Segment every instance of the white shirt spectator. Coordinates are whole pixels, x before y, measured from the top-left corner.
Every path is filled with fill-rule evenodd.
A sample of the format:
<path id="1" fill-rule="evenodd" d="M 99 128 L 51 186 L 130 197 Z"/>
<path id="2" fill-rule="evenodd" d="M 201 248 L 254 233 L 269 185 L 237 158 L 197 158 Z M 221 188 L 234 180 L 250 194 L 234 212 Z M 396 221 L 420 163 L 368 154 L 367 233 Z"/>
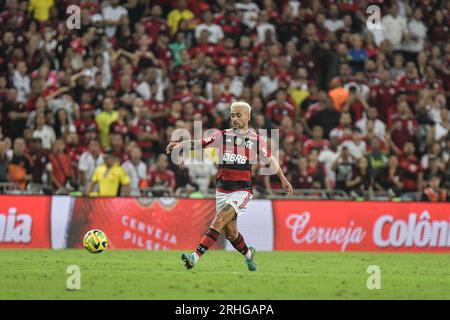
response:
<path id="1" fill-rule="evenodd" d="M 262 23 L 257 26 L 257 35 L 258 43 L 264 43 L 266 39 L 266 33 L 268 29 L 272 34 L 272 39 L 275 40 L 276 40 L 276 33 L 275 28 L 272 24 L 268 23 Z"/>
<path id="2" fill-rule="evenodd" d="M 330 131 L 329 136 L 330 138 L 334 138 L 335 137 L 341 140 L 344 138 L 345 128 L 341 127 L 342 126 L 337 126 Z"/>
<path id="3" fill-rule="evenodd" d="M 382 24 L 385 28 L 386 34 L 385 32 L 386 39 L 390 41 L 394 49 L 400 49 L 402 44 L 403 36 L 408 33 L 408 29 L 406 19 L 397 14 L 396 18 L 389 14 L 382 18 Z"/>
<path id="4" fill-rule="evenodd" d="M 386 125 L 380 120 L 375 118 L 374 123 L 374 134 L 383 139 L 384 139 L 386 130 Z M 363 135 L 367 135 L 367 118 L 365 116 L 356 122 L 356 127 L 360 129 L 362 134 Z"/>
<path id="5" fill-rule="evenodd" d="M 264 98 L 268 97 L 271 93 L 275 92 L 278 88 L 278 80 L 276 77 L 274 78 L 273 79 L 268 76 L 261 76 L 260 78 L 260 82 L 261 86 L 262 94 Z"/>
<path id="6" fill-rule="evenodd" d="M 85 174 L 86 181 L 86 185 L 82 187 L 86 188 L 88 183 L 92 180 L 92 176 L 96 168 L 102 164 L 103 164 L 103 156 L 101 153 L 96 159 L 89 151 L 85 151 L 87 152 L 82 153 L 79 159 L 78 164 L 78 170 L 84 172 Z"/>
<path id="7" fill-rule="evenodd" d="M 127 9 L 119 5 L 114 8 L 110 5 L 106 6 L 108 7 L 103 8 L 102 12 L 103 18 L 104 20 L 108 20 L 119 21 L 124 15 L 128 15 L 128 13 Z M 108 37 L 114 37 L 116 33 L 117 27 L 118 26 L 109 26 L 105 28 L 105 32 Z"/>
<path id="8" fill-rule="evenodd" d="M 245 3 L 239 2 L 234 4 L 237 11 L 243 11 L 243 18 L 242 22 L 248 27 L 253 30 L 256 26 L 260 9 L 256 3 L 251 2 Z"/>
<path id="9" fill-rule="evenodd" d="M 28 93 L 32 90 L 31 89 L 30 83 L 31 83 L 29 76 L 25 74 L 23 77 L 17 70 L 14 72 L 13 79 L 13 84 L 17 91 L 17 101 L 22 103 L 26 102 Z"/>
<path id="10" fill-rule="evenodd" d="M 73 117 L 75 110 L 79 110 L 79 106 L 78 103 L 74 102 L 72 98 L 67 94 L 63 94 L 63 95 L 56 98 L 50 99 L 48 102 L 48 107 L 53 113 L 54 115 L 60 109 L 65 109 L 68 115 L 69 122 L 72 123 Z"/>
<path id="11" fill-rule="evenodd" d="M 219 25 L 215 24 L 212 24 L 208 25 L 204 23 L 199 25 L 195 28 L 195 36 L 197 40 L 200 36 L 203 30 L 207 30 L 209 34 L 208 42 L 214 44 L 216 44 L 225 37 L 222 29 Z"/>
<path id="12" fill-rule="evenodd" d="M 365 154 L 367 147 L 365 141 L 360 141 L 358 145 L 352 140 L 347 140 L 345 141 L 339 145 L 338 150 L 341 151 L 343 147 L 347 147 L 350 153 L 353 157 L 357 159 L 361 158 Z"/>
<path id="13" fill-rule="evenodd" d="M 333 186 L 336 180 L 336 173 L 332 168 L 333 163 L 334 163 L 339 156 L 339 152 L 338 151 L 334 152 L 334 151 L 330 149 L 326 149 L 321 151 L 318 157 L 319 162 L 323 163 L 325 169 L 325 173 L 328 181 L 326 182 L 331 182 Z"/>
<path id="14" fill-rule="evenodd" d="M 133 196 L 140 196 L 141 194 L 140 190 L 139 183 L 142 179 L 146 179 L 147 171 L 147 165 L 142 161 L 138 161 L 140 162 L 136 165 L 133 161 L 130 160 L 126 160 L 122 165 L 123 169 L 128 173 L 130 180 L 130 195 Z"/>
<path id="15" fill-rule="evenodd" d="M 417 53 L 422 51 L 424 49 L 424 45 L 427 34 L 427 28 L 423 22 L 415 19 L 412 19 L 408 24 L 408 28 L 411 39 L 411 40 L 403 45 L 404 50 Z"/>
<path id="16" fill-rule="evenodd" d="M 434 135 L 434 140 L 437 141 L 441 141 L 441 139 L 448 137 L 449 129 L 445 127 L 442 123 L 438 123 L 433 127 L 435 128 Z"/>
<path id="17" fill-rule="evenodd" d="M 332 32 L 336 32 L 336 31 L 341 29 L 344 28 L 344 24 L 343 20 L 339 19 L 326 19 L 324 23 L 324 27 L 328 30 Z"/>
<path id="18" fill-rule="evenodd" d="M 217 169 L 213 161 L 209 157 L 204 157 L 202 164 L 193 163 L 192 164 L 193 160 L 189 159 L 185 161 L 185 164 L 188 169 L 189 174 L 191 181 L 196 183 L 199 187 L 199 191 L 206 194 L 212 177 L 216 175 Z"/>
<path id="19" fill-rule="evenodd" d="M 164 101 L 164 93 L 165 89 L 169 86 L 164 81 L 168 79 L 163 80 L 161 69 L 156 69 L 157 76 L 155 81 L 156 81 L 158 88 L 155 97 L 152 97 L 151 89 L 150 85 L 147 81 L 143 81 L 139 83 L 140 84 L 136 86 L 135 90 L 144 100 L 148 100 L 153 98 L 154 100 L 162 102 Z"/>
<path id="20" fill-rule="evenodd" d="M 51 147 L 56 138 L 55 133 L 52 127 L 47 125 L 44 125 L 40 130 L 36 129 L 33 132 L 32 137 L 35 138 L 40 138 L 42 143 L 42 148 L 47 150 L 51 149 Z"/>
<path id="21" fill-rule="evenodd" d="M 236 76 L 231 80 L 231 82 L 228 91 L 236 97 L 240 97 L 242 93 L 244 87 L 244 83 L 242 79 L 240 77 Z"/>
<path id="22" fill-rule="evenodd" d="M 369 33 L 370 31 L 373 35 L 375 45 L 378 47 L 386 40 L 386 34 L 387 32 L 385 27 L 382 23 L 378 23 L 377 28 L 375 28 L 369 29 Z"/>
<path id="23" fill-rule="evenodd" d="M 288 4 L 290 10 L 293 17 L 296 17 L 298 15 L 299 9 L 301 6 L 301 2 L 296 0 L 290 0 Z"/>

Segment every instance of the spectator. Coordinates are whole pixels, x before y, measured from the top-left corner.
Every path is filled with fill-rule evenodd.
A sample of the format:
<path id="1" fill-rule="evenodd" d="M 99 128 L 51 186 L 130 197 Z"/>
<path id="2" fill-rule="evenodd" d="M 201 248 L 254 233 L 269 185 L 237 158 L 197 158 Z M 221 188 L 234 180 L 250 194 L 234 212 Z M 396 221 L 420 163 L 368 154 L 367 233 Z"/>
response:
<path id="1" fill-rule="evenodd" d="M 329 144 L 328 140 L 323 138 L 323 130 L 321 126 L 314 126 L 312 134 L 312 138 L 307 140 L 304 144 L 303 153 L 304 156 L 306 156 L 313 150 L 318 150 L 319 152 L 328 148 Z"/>
<path id="2" fill-rule="evenodd" d="M 50 180 L 51 170 L 51 165 L 49 159 L 50 152 L 48 149 L 44 149 L 42 142 L 40 138 L 33 138 L 31 141 L 30 150 L 29 148 L 28 156 L 31 161 L 32 173 L 33 179 L 31 180 L 35 183 L 50 186 L 51 182 Z"/>
<path id="3" fill-rule="evenodd" d="M 380 83 L 372 86 L 371 91 L 370 104 L 376 108 L 380 117 L 380 120 L 387 124 L 388 118 L 388 108 L 395 104 L 394 96 L 396 92 L 396 87 L 391 79 L 390 74 L 388 70 L 384 70 L 380 72 Z"/>
<path id="4" fill-rule="evenodd" d="M 417 131 L 418 125 L 417 121 L 412 114 L 407 102 L 400 102 L 397 106 L 397 113 L 393 114 L 389 119 L 388 126 L 390 129 L 388 134 L 389 134 L 394 144 L 401 150 L 406 142 L 413 142 Z"/>
<path id="5" fill-rule="evenodd" d="M 402 48 L 402 44 L 404 40 L 409 40 L 409 36 L 407 24 L 406 19 L 399 14 L 399 8 L 397 3 L 393 2 L 390 8 L 390 13 L 384 16 L 381 22 L 386 31 L 385 36 L 392 46 L 394 50 L 399 50 Z"/>
<path id="6" fill-rule="evenodd" d="M 422 21 L 422 11 L 420 7 L 416 7 L 414 11 L 412 19 L 409 21 L 408 26 L 409 41 L 405 42 L 402 49 L 409 53 L 409 56 L 406 58 L 411 61 L 415 61 L 418 53 L 422 52 L 424 48 L 426 36 L 427 36 L 427 28 Z"/>
<path id="7" fill-rule="evenodd" d="M 29 4 L 28 5 L 28 9 L 32 14 L 34 19 L 38 20 L 40 22 L 44 22 L 48 20 L 49 18 L 50 9 L 54 6 L 54 1 L 52 0 L 44 0 L 46 1 L 38 0 L 30 0 Z"/>
<path id="8" fill-rule="evenodd" d="M 351 156 L 355 159 L 359 159 L 365 155 L 366 154 L 366 150 L 367 148 L 366 143 L 363 139 L 361 132 L 361 130 L 357 128 L 353 131 L 352 135 L 352 139 L 347 140 L 342 143 L 341 144 L 338 149 L 339 151 L 343 148 L 347 148 L 349 151 Z"/>
<path id="9" fill-rule="evenodd" d="M 138 146 L 141 148 L 144 159 L 150 159 L 152 155 L 152 149 L 154 145 L 158 139 L 158 133 L 155 124 L 150 120 L 145 118 L 145 113 L 146 111 L 144 106 L 141 106 L 136 109 L 136 115 L 135 119 L 131 122 L 131 132 Z"/>
<path id="10" fill-rule="evenodd" d="M 31 160 L 25 155 L 26 145 L 24 138 L 18 138 L 14 140 L 13 153 L 12 158 L 8 160 L 8 176 L 10 181 L 17 184 L 21 190 L 24 190 L 28 182 L 32 181 L 33 177 L 32 176 Z"/>
<path id="11" fill-rule="evenodd" d="M 336 174 L 332 167 L 337 158 L 339 157 L 340 151 L 338 151 L 338 147 L 340 142 L 339 138 L 335 137 L 331 137 L 329 144 L 329 147 L 325 149 L 320 151 L 318 159 L 324 166 L 325 176 L 325 184 L 327 189 L 330 190 L 334 189 L 336 182 Z"/>
<path id="12" fill-rule="evenodd" d="M 295 108 L 292 104 L 287 101 L 287 94 L 285 90 L 279 89 L 276 94 L 276 100 L 271 101 L 267 104 L 266 109 L 266 114 L 269 119 L 276 125 L 280 125 L 282 120 L 284 116 L 289 116 L 292 120 L 295 116 Z"/>
<path id="13" fill-rule="evenodd" d="M 279 85 L 278 79 L 276 76 L 276 70 L 274 66 L 273 65 L 269 65 L 266 69 L 266 74 L 260 77 L 260 82 L 262 93 L 263 98 L 266 99 L 273 93 L 278 89 Z"/>
<path id="14" fill-rule="evenodd" d="M 8 182 L 8 161 L 6 152 L 7 150 L 7 146 L 5 141 L 4 140 L 0 140 L 0 181 L 1 183 Z"/>
<path id="15" fill-rule="evenodd" d="M 198 188 L 198 190 L 204 194 L 207 194 L 210 187 L 213 183 L 217 172 L 217 168 L 211 157 L 206 154 L 204 154 L 201 164 L 195 162 L 193 157 L 186 159 L 184 163 L 188 170 L 191 183 L 196 185 Z"/>
<path id="16" fill-rule="evenodd" d="M 378 110 L 374 107 L 369 107 L 367 111 L 361 119 L 356 122 L 355 126 L 361 130 L 361 132 L 365 137 L 367 134 L 367 125 L 368 121 L 373 121 L 373 131 L 375 135 L 381 138 L 385 137 L 386 130 L 386 126 L 378 117 Z"/>
<path id="17" fill-rule="evenodd" d="M 351 130 L 352 128 L 352 118 L 349 112 L 344 112 L 340 114 L 339 125 L 332 130 L 331 130 L 330 134 L 330 138 L 335 137 L 336 137 L 342 141 L 348 138 L 352 138 L 344 134 L 349 131 L 347 129 Z"/>
<path id="18" fill-rule="evenodd" d="M 208 10 L 203 13 L 203 20 L 204 22 L 196 26 L 195 31 L 195 38 L 197 39 L 199 38 L 202 31 L 205 30 L 208 32 L 208 42 L 213 44 L 217 44 L 218 43 L 224 38 L 224 34 L 222 28 L 218 25 L 214 23 L 213 22 L 213 17 L 212 12 Z"/>
<path id="19" fill-rule="evenodd" d="M 117 157 L 112 154 L 112 150 L 107 149 L 104 154 L 104 163 L 97 167 L 94 172 L 91 182 L 87 186 L 85 194 L 87 196 L 94 196 L 96 195 L 104 197 L 112 197 L 121 195 L 128 196 L 130 195 L 130 179 L 127 173 L 120 165 Z M 93 191 L 98 184 L 98 193 Z"/>
<path id="20" fill-rule="evenodd" d="M 110 4 L 103 8 L 102 12 L 103 18 L 102 25 L 106 26 L 105 31 L 106 35 L 110 38 L 114 37 L 116 34 L 117 27 L 124 23 L 124 18 L 128 16 L 128 12 L 126 8 L 120 5 L 119 4 L 120 0 L 110 0 Z"/>
<path id="21" fill-rule="evenodd" d="M 428 133 L 428 137 L 427 140 L 428 144 L 432 143 L 435 141 L 439 142 L 441 141 L 445 141 L 447 138 L 450 131 L 450 125 L 449 110 L 445 108 L 441 108 L 440 111 L 440 121 L 435 123 L 435 125 L 431 127 Z"/>
<path id="22" fill-rule="evenodd" d="M 424 190 L 421 197 L 421 201 L 432 202 L 448 202 L 448 190 L 444 189 L 440 187 L 441 181 L 441 177 L 436 175 L 429 178 L 428 183 L 428 187 L 424 189 Z"/>
<path id="23" fill-rule="evenodd" d="M 92 177 L 96 168 L 103 164 L 104 160 L 101 151 L 101 146 L 98 140 L 93 139 L 89 141 L 88 150 L 82 153 L 79 159 L 78 163 L 78 167 L 80 186 L 81 186 L 80 191 L 84 192 L 87 188 L 88 184 L 92 181 Z"/>
<path id="24" fill-rule="evenodd" d="M 313 127 L 316 126 L 322 127 L 323 137 L 329 137 L 330 131 L 334 128 L 339 124 L 340 114 L 339 112 L 335 110 L 331 101 L 329 98 L 326 97 L 319 100 L 318 109 L 310 118 L 309 125 Z M 312 108 L 314 106 L 310 106 L 308 109 Z"/>
<path id="25" fill-rule="evenodd" d="M 187 8 L 187 1 L 185 0 L 179 0 L 178 3 L 177 7 L 170 11 L 167 17 L 167 22 L 168 24 L 171 29 L 171 34 L 175 34 L 178 30 L 180 22 L 184 20 L 188 21 L 189 28 L 192 29 L 195 25 L 195 14 Z"/>
<path id="26" fill-rule="evenodd" d="M 399 158 L 399 166 L 403 171 L 404 175 L 403 176 L 404 190 L 408 192 L 412 192 L 419 189 L 421 182 L 419 178 L 422 170 L 420 166 L 420 161 L 415 155 L 415 148 L 413 143 L 409 142 L 405 143 L 403 150 L 398 149 L 390 140 L 392 149 Z"/>
<path id="27" fill-rule="evenodd" d="M 151 189 L 152 194 L 156 196 L 159 195 L 167 194 L 167 193 L 171 194 L 174 192 L 176 184 L 175 179 L 175 175 L 172 171 L 168 169 L 168 160 L 166 154 L 160 154 L 157 160 L 154 168 L 150 168 L 148 175 L 149 185 Z"/>
<path id="28" fill-rule="evenodd" d="M 130 179 L 130 196 L 133 196 L 137 197 L 141 196 L 143 191 L 148 187 L 147 178 L 147 165 L 141 160 L 142 156 L 142 153 L 139 147 L 132 147 L 130 153 L 130 159 L 126 161 L 122 164 L 123 169 L 126 171 Z"/>
<path id="29" fill-rule="evenodd" d="M 328 93 L 328 94 L 331 98 L 333 102 L 333 105 L 336 111 L 341 111 L 344 104 L 348 99 L 349 97 L 349 91 L 345 88 L 342 85 L 342 83 L 340 79 L 333 79 L 330 84 L 330 89 Z"/>
<path id="30" fill-rule="evenodd" d="M 380 170 L 376 178 L 375 183 L 375 189 L 382 191 L 388 191 L 394 195 L 399 195 L 402 191 L 404 187 L 404 174 L 403 170 L 399 166 L 399 161 L 397 155 L 391 155 L 388 160 L 386 167 Z"/>
<path id="31" fill-rule="evenodd" d="M 70 119 L 66 110 L 64 109 L 60 109 L 56 111 L 54 118 L 55 118 L 54 123 L 55 133 L 56 137 L 60 138 L 64 138 L 70 133 L 76 133 L 76 129 L 74 125 L 72 123 Z"/>
<path id="32" fill-rule="evenodd" d="M 79 141 L 80 145 L 87 146 L 89 142 L 89 135 L 92 135 L 88 132 L 94 132 L 97 136 L 98 132 L 98 126 L 94 118 L 93 109 L 94 109 L 93 104 L 85 103 L 80 106 L 81 115 L 79 119 L 75 119 L 73 123 L 76 128 Z"/>
<path id="33" fill-rule="evenodd" d="M 325 174 L 324 169 L 322 164 L 319 160 L 319 151 L 317 150 L 313 150 L 309 153 L 308 158 L 308 170 L 313 176 L 314 177 L 313 188 L 317 189 L 321 189 L 325 188 Z"/>
<path id="34" fill-rule="evenodd" d="M 422 177 L 423 184 L 425 184 L 431 178 L 436 175 L 437 175 L 441 177 L 441 182 L 444 186 L 445 185 L 447 181 L 447 179 L 445 175 L 445 166 L 442 165 L 442 160 L 436 156 L 434 155 L 430 155 L 429 158 L 428 163 L 428 167 L 424 170 L 420 172 L 420 173 Z M 420 185 L 419 191 L 423 189 L 424 185 Z"/>
<path id="35" fill-rule="evenodd" d="M 266 43 L 268 38 L 272 39 L 276 39 L 276 34 L 274 25 L 269 22 L 269 20 L 268 13 L 265 11 L 261 11 L 259 15 L 259 22 L 256 28 L 257 34 L 257 43 L 262 44 Z"/>
<path id="36" fill-rule="evenodd" d="M 46 124 L 45 125 L 46 118 L 44 113 L 42 112 L 37 112 L 36 115 L 35 120 L 35 124 L 33 134 L 32 133 L 33 138 L 39 138 L 42 144 L 42 148 L 48 150 L 50 150 L 52 145 L 56 138 L 55 133 L 52 127 Z"/>
<path id="37" fill-rule="evenodd" d="M 106 98 L 103 102 L 103 111 L 99 113 L 96 117 L 96 121 L 99 128 L 100 134 L 100 140 L 103 147 L 106 148 L 110 146 L 109 135 L 110 128 L 111 124 L 119 118 L 118 112 L 114 110 L 114 101 L 110 98 Z"/>
<path id="38" fill-rule="evenodd" d="M 372 192 L 373 190 L 373 175 L 371 170 L 370 165 L 366 157 L 362 157 L 357 161 L 357 164 L 354 168 L 353 173 L 346 183 L 346 186 L 350 192 L 355 194 L 358 196 L 363 196 L 365 191 Z"/>
<path id="39" fill-rule="evenodd" d="M 332 168 L 336 173 L 336 189 L 343 190 L 347 192 L 350 190 L 347 186 L 347 181 L 351 180 L 355 165 L 354 160 L 347 147 L 344 146 L 341 150 L 337 159 L 333 162 Z"/>
<path id="40" fill-rule="evenodd" d="M 16 87 L 17 93 L 17 101 L 20 103 L 25 103 L 27 99 L 27 95 L 30 93 L 31 89 L 30 85 L 31 81 L 28 75 L 27 74 L 27 67 L 25 62 L 21 61 L 17 63 L 17 67 L 15 71 L 14 70 L 13 82 L 15 89 Z"/>
<path id="41" fill-rule="evenodd" d="M 325 20 L 324 25 L 326 29 L 332 32 L 334 32 L 338 31 L 344 27 L 344 23 L 343 23 L 342 19 L 339 18 L 339 10 L 337 5 L 333 3 L 329 7 L 328 18 Z"/>
<path id="42" fill-rule="evenodd" d="M 250 0 L 243 0 L 235 3 L 235 7 L 238 12 L 238 16 L 241 20 L 244 25 L 249 29 L 252 30 L 256 27 L 257 23 L 258 16 L 260 9 L 256 3 L 254 3 Z"/>
<path id="43" fill-rule="evenodd" d="M 65 150 L 65 144 L 62 138 L 57 138 L 53 144 L 52 148 L 52 152 L 49 157 L 49 159 L 51 166 L 51 178 L 52 186 L 58 194 L 64 194 L 71 190 L 75 188 L 75 174 L 72 167 L 72 163 L 70 158 L 68 154 L 64 152 Z"/>
<path id="44" fill-rule="evenodd" d="M 22 137 L 25 127 L 28 115 L 23 104 L 17 101 L 17 91 L 14 89 L 10 89 L 6 98 L 3 109 L 3 113 L 6 117 L 7 121 L 5 121 L 6 126 L 5 127 L 6 136 L 10 137 L 13 141 L 17 138 Z"/>
<path id="45" fill-rule="evenodd" d="M 444 169 L 444 164 L 449 160 L 449 156 L 448 154 L 444 154 L 443 149 L 440 143 L 436 142 L 429 146 L 429 149 L 427 153 L 423 155 L 420 163 L 422 168 L 427 169 L 429 165 L 429 159 L 433 157 L 435 157 L 441 160 L 440 162 L 441 164 L 441 168 Z"/>
<path id="46" fill-rule="evenodd" d="M 301 158 L 300 158 L 298 163 L 298 167 L 294 174 L 292 176 L 292 184 L 294 189 L 309 189 L 313 188 L 314 178 L 313 173 L 308 170 L 308 162 L 307 158 L 303 157 Z"/>
<path id="47" fill-rule="evenodd" d="M 359 34 L 354 34 L 352 37 L 352 42 L 353 46 L 349 51 L 348 53 L 351 58 L 351 63 L 354 71 L 357 71 L 362 70 L 365 62 L 368 58 L 368 54 L 366 50 L 366 49 L 363 48 L 363 45 L 361 37 Z"/>

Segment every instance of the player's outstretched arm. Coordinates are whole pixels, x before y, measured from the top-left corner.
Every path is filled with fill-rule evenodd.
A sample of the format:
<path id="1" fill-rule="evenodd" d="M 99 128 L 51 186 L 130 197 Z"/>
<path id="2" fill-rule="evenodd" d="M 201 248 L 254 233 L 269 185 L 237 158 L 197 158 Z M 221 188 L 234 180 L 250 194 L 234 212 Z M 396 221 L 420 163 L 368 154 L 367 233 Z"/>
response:
<path id="1" fill-rule="evenodd" d="M 175 142 L 171 142 L 167 145 L 166 149 L 166 153 L 169 154 L 173 151 L 172 150 L 180 148 L 187 148 L 191 150 L 194 149 L 198 149 L 202 148 L 202 145 L 201 140 L 185 140 L 187 141 Z"/>
<path id="2" fill-rule="evenodd" d="M 283 189 L 287 192 L 289 196 L 292 196 L 293 192 L 293 190 L 292 186 L 285 176 L 283 172 L 277 159 L 272 155 L 271 155 L 269 159 L 270 159 L 270 164 L 273 165 L 276 171 L 276 173 L 280 180 L 282 184 Z"/>

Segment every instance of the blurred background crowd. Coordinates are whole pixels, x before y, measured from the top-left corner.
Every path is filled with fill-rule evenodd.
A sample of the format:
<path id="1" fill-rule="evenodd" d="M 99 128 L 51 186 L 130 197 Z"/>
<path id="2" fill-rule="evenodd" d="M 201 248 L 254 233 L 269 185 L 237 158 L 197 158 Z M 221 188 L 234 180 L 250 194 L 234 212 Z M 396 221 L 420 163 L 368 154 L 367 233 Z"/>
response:
<path id="1" fill-rule="evenodd" d="M 216 166 L 213 157 L 206 157 L 204 165 L 194 165 L 187 160 L 181 165 L 174 164 L 163 152 L 175 129 L 192 130 L 194 120 L 201 121 L 204 129 L 229 127 L 229 104 L 243 99 L 252 105 L 252 129 L 279 129 L 279 155 L 282 168 L 299 195 L 332 198 L 400 198 L 412 200 L 447 201 L 450 182 L 449 88 L 450 84 L 450 44 L 449 40 L 450 0 L 367 0 L 255 1 L 131 0 L 125 1 L 9 0 L 0 2 L 0 181 L 3 191 L 62 193 L 95 191 L 90 182 L 100 166 L 105 170 L 121 167 L 130 187 L 120 191 L 127 195 L 209 195 L 214 185 Z M 277 195 L 281 188 L 276 176 L 261 176 L 255 171 L 255 193 L 263 198 Z M 80 29 L 67 28 L 77 20 L 66 11 L 72 3 L 80 7 Z M 372 4 L 380 8 L 381 18 L 367 22 L 366 8 Z"/>

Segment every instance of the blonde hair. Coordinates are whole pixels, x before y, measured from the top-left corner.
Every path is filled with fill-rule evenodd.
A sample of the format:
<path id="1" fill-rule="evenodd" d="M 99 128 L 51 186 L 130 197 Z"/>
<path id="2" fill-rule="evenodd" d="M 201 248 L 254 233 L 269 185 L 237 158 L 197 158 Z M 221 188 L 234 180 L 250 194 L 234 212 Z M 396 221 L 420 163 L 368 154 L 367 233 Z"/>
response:
<path id="1" fill-rule="evenodd" d="M 248 112 L 250 116 L 251 114 L 251 106 L 246 102 L 242 101 L 238 101 L 233 103 L 232 103 L 230 107 L 230 109 L 234 107 L 243 107 L 248 109 Z"/>

